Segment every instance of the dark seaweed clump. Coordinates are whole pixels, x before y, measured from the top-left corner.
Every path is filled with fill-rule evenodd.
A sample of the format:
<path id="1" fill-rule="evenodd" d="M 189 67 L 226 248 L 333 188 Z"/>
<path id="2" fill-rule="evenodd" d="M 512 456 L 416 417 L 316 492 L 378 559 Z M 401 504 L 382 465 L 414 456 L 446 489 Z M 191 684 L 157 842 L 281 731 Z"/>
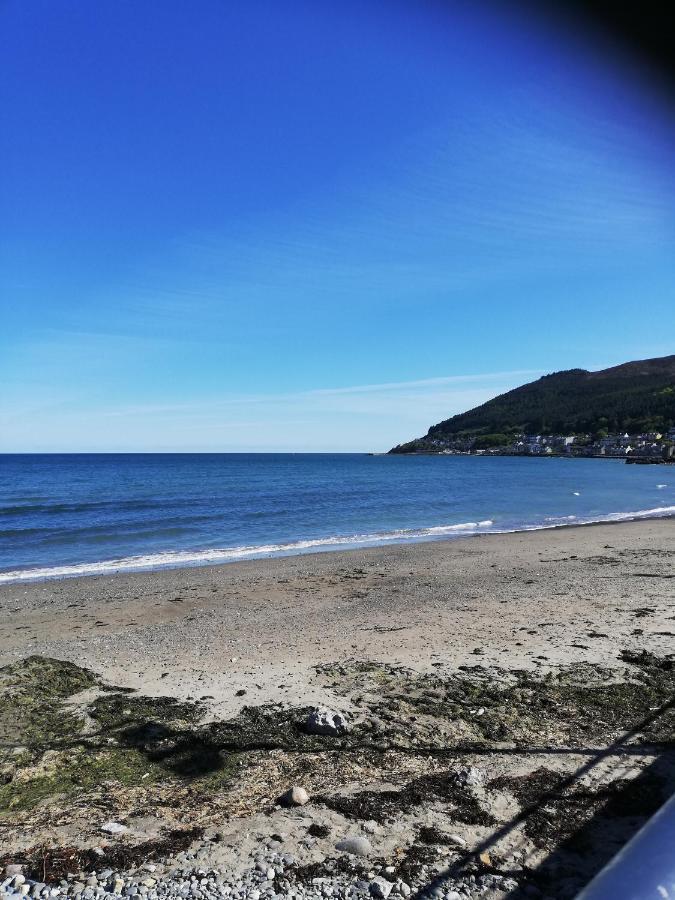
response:
<path id="1" fill-rule="evenodd" d="M 408 810 L 437 802 L 447 805 L 454 820 L 462 823 L 474 825 L 494 825 L 495 819 L 485 811 L 477 799 L 458 781 L 456 772 L 450 771 L 420 777 L 412 780 L 399 790 L 377 791 L 363 791 L 352 795 L 320 796 L 315 800 L 350 818 L 364 820 L 372 820 L 382 823 L 395 818 Z"/>

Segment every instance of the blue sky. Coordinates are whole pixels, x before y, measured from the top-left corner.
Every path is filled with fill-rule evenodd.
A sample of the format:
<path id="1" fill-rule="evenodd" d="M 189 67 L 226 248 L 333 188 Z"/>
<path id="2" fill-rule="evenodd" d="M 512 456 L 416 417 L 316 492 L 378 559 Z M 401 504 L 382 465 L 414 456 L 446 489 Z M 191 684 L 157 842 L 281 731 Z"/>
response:
<path id="1" fill-rule="evenodd" d="M 139 3 L 134 0 L 6 0 L 0 7 L 1 212 L 0 451 L 188 450 L 381 450 L 426 431 L 429 425 L 543 373 L 573 366 L 598 367 L 672 352 L 675 329 L 675 189 L 672 162 L 675 139 L 666 104 L 633 62 L 587 39 L 580 29 L 474 3 L 194 2 Z"/>

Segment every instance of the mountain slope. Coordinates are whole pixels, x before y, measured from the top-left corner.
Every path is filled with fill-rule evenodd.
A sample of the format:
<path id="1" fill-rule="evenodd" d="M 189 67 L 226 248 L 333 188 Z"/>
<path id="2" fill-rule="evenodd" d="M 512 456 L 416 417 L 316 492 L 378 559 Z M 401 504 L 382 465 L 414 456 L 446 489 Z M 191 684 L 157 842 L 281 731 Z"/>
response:
<path id="1" fill-rule="evenodd" d="M 596 372 L 574 369 L 553 373 L 501 395 L 476 408 L 433 425 L 426 436 L 397 447 L 391 452 L 411 452 L 424 449 L 424 442 L 475 436 L 525 434 L 566 434 L 595 433 L 601 431 L 633 433 L 671 428 L 675 423 L 675 355 L 631 362 Z"/>

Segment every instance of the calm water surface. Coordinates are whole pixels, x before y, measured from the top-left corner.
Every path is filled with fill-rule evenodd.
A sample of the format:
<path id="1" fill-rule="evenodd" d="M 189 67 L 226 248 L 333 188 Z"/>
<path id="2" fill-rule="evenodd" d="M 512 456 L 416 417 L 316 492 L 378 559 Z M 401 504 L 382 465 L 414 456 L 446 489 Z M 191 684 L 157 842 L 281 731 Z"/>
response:
<path id="1" fill-rule="evenodd" d="M 393 457 L 352 454 L 101 454 L 93 455 L 0 455 L 0 581 L 194 564 L 394 542 L 452 538 L 466 534 L 527 529 L 585 522 L 675 514 L 675 466 L 626 466 L 623 461 L 460 457 Z"/>

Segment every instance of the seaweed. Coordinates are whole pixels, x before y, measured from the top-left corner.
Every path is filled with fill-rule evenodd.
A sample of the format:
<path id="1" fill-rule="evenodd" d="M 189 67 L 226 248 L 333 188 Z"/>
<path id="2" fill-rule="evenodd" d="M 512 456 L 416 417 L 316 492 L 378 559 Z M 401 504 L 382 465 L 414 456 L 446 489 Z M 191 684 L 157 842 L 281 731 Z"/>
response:
<path id="1" fill-rule="evenodd" d="M 478 800 L 458 781 L 456 772 L 448 771 L 431 775 L 426 775 L 413 779 L 400 790 L 364 791 L 351 795 L 325 796 L 317 796 L 315 800 L 350 818 L 362 820 L 373 820 L 383 823 L 413 808 L 438 801 L 450 806 L 453 819 L 466 824 L 479 825 L 490 825 L 495 823 L 495 819 L 483 808 Z"/>

